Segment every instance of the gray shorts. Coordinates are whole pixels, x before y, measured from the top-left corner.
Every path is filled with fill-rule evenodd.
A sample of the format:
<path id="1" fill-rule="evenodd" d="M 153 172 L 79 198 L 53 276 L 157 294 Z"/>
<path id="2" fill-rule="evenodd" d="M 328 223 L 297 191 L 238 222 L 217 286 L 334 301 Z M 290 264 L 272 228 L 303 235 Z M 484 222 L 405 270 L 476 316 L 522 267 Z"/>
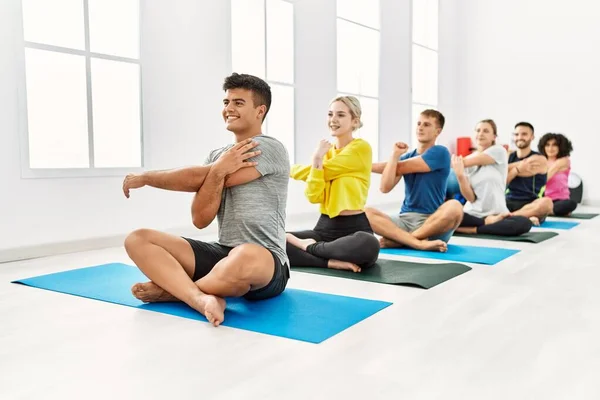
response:
<path id="1" fill-rule="evenodd" d="M 413 212 L 408 212 L 406 213 L 398 214 L 390 216 L 395 225 L 401 229 L 405 231 L 410 233 L 416 230 L 422 226 L 431 214 L 425 214 Z M 454 232 L 454 230 L 450 230 L 444 233 L 430 237 L 429 240 L 441 240 L 447 243 L 450 239 Z"/>

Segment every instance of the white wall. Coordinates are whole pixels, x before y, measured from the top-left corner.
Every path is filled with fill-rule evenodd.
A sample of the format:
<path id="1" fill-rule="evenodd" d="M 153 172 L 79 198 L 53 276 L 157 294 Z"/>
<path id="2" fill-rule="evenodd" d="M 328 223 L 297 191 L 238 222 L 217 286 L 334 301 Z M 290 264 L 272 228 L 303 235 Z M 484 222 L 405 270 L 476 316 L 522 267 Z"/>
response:
<path id="1" fill-rule="evenodd" d="M 535 126 L 537 139 L 547 132 L 562 132 L 572 139 L 575 150 L 572 155 L 572 169 L 584 179 L 584 201 L 600 205 L 600 181 L 592 163 L 600 146 L 600 136 L 597 131 L 598 97 L 600 90 L 600 24 L 600 3 L 590 0 L 557 1 L 535 0 L 504 1 L 490 0 L 442 0 L 440 19 L 440 109 L 449 116 L 447 132 L 455 137 L 471 135 L 476 121 L 485 118 L 492 118 L 498 123 L 500 142 L 508 144 L 514 124 L 522 120 L 531 122 Z"/>
<path id="2" fill-rule="evenodd" d="M 22 39 L 20 0 L 0 1 L 0 156 L 0 262 L 7 259 L 56 251 L 58 243 L 68 242 L 63 251 L 82 249 L 76 242 L 108 237 L 103 243 L 112 245 L 119 242 L 126 233 L 138 227 L 147 227 L 178 232 L 195 232 L 190 219 L 191 195 L 147 189 L 136 191 L 128 201 L 120 191 L 122 177 L 43 179 L 22 179 L 19 146 L 20 124 L 25 116 L 19 106 L 17 91 L 23 66 L 17 61 Z M 142 47 L 144 127 L 150 169 L 162 169 L 200 163 L 211 149 L 228 143 L 232 137 L 224 128 L 220 116 L 223 78 L 230 73 L 230 5 L 228 1 L 166 0 L 142 1 Z M 296 2 L 296 158 L 300 162 L 307 162 L 316 143 L 326 132 L 325 121 L 328 102 L 336 93 L 335 0 L 300 0 Z M 392 143 L 397 140 L 408 140 L 410 89 L 408 49 L 410 45 L 409 5 L 391 0 L 382 0 L 382 83 L 380 91 L 380 146 L 382 157 L 386 158 Z M 287 214 L 291 218 L 308 212 L 315 216 L 308 224 L 317 220 L 318 207 L 307 202 L 303 195 L 304 185 L 291 180 Z M 387 196 L 378 192 L 379 177 L 374 175 L 369 204 L 401 203 L 402 187 Z"/>

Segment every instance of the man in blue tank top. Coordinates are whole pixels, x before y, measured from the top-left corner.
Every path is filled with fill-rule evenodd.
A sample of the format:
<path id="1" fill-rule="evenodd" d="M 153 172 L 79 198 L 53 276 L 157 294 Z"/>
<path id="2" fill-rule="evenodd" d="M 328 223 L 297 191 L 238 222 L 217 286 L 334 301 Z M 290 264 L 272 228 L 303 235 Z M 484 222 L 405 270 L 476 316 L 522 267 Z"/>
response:
<path id="1" fill-rule="evenodd" d="M 407 153 L 409 145 L 399 142 L 394 144 L 394 149 L 387 163 L 374 163 L 372 169 L 373 173 L 382 173 L 380 189 L 384 194 L 390 192 L 404 176 L 405 188 L 405 197 L 399 214 L 390 216 L 374 208 L 367 208 L 367 216 L 374 232 L 382 237 L 380 241 L 381 247 L 399 247 L 406 246 L 417 249 L 446 252 L 448 241 L 460 223 L 463 215 L 462 205 L 456 200 L 445 201 L 446 187 L 450 169 L 450 153 L 444 146 L 436 145 L 436 140 L 443 128 L 445 120 L 443 115 L 435 110 L 425 110 L 420 114 L 416 133 L 418 144 L 416 149 Z"/>

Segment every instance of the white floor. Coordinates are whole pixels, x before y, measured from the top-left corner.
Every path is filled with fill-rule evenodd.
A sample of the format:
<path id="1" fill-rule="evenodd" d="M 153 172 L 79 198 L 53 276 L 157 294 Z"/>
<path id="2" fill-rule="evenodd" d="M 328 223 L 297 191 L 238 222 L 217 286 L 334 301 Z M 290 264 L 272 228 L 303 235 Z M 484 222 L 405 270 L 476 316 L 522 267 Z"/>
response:
<path id="1" fill-rule="evenodd" d="M 339 399 L 600 399 L 600 289 L 600 266 L 594 249 L 600 248 L 600 216 L 538 245 L 453 238 L 451 243 L 522 249 L 520 253 L 494 266 L 470 264 L 474 270 L 428 290 L 293 273 L 288 287 L 390 301 L 395 304 L 318 345 L 224 327 L 213 328 L 209 324 L 11 284 L 16 279 L 109 262 L 130 262 L 123 247 L 5 264 L 0 264 L 0 399 Z"/>

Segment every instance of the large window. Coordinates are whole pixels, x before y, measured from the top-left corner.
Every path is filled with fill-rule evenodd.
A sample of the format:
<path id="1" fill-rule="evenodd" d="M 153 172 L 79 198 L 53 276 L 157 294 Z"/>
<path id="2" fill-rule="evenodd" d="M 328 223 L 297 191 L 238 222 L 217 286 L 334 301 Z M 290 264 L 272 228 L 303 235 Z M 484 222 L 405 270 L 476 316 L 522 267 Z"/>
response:
<path id="1" fill-rule="evenodd" d="M 415 142 L 415 131 L 419 116 L 422 111 L 429 108 L 437 109 L 438 101 L 438 0 L 412 0 L 412 7 L 413 12 L 412 19 L 412 129 L 411 139 Z"/>
<path id="2" fill-rule="evenodd" d="M 294 7 L 292 3 L 282 0 L 232 0 L 232 72 L 251 74 L 266 80 L 272 88 L 272 105 L 263 126 L 263 133 L 279 139 L 287 148 L 291 161 L 294 162 L 295 102 L 294 85 Z"/>
<path id="3" fill-rule="evenodd" d="M 337 84 L 338 92 L 342 95 L 352 95 L 358 98 L 362 107 L 362 119 L 364 126 L 358 132 L 358 136 L 368 141 L 372 145 L 374 159 L 378 159 L 379 125 L 379 87 L 380 21 L 379 0 L 337 0 Z"/>
<path id="4" fill-rule="evenodd" d="M 139 44 L 139 0 L 22 0 L 24 41 L 26 129 L 24 140 L 24 169 L 34 176 L 44 176 L 44 172 L 60 176 L 86 174 L 93 170 L 97 173 L 117 168 L 134 168 L 143 166 L 141 122 L 141 102 Z"/>

